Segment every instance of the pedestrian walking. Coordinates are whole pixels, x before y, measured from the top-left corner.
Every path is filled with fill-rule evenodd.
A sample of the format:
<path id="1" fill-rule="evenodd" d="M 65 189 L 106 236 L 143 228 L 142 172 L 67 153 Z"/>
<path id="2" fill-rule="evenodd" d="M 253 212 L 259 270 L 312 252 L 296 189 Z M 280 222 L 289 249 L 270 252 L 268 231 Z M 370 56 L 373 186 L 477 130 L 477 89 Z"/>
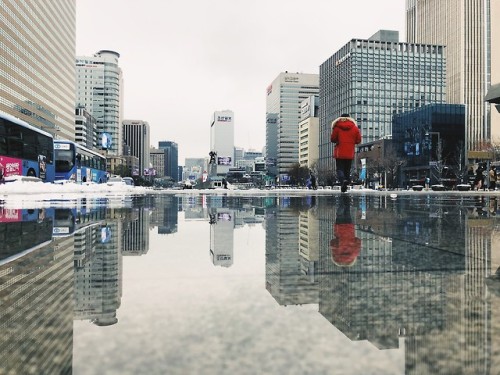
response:
<path id="1" fill-rule="evenodd" d="M 335 143 L 333 156 L 336 160 L 337 177 L 341 185 L 341 191 L 346 193 L 348 184 L 351 182 L 350 170 L 355 154 L 355 146 L 361 142 L 361 134 L 355 120 L 348 114 L 342 114 L 341 116 L 333 121 L 331 125 L 331 142 Z"/>
<path id="2" fill-rule="evenodd" d="M 477 166 L 479 167 L 477 168 L 474 182 L 474 189 L 479 191 L 482 188 L 484 188 L 484 179 L 483 170 L 481 166 Z"/>
<path id="3" fill-rule="evenodd" d="M 497 177 L 496 168 L 493 166 L 490 167 L 489 176 L 489 190 L 495 190 L 496 186 L 496 181 Z"/>

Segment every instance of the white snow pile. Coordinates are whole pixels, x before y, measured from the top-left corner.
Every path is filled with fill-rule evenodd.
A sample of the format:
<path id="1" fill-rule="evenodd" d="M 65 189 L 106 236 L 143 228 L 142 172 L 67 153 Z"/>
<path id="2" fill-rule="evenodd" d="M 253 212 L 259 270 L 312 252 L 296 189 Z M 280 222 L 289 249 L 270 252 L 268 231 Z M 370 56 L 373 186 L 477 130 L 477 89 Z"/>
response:
<path id="1" fill-rule="evenodd" d="M 17 176 L 9 179 L 6 183 L 0 184 L 0 200 L 18 199 L 29 200 L 43 200 L 74 199 L 84 197 L 114 197 L 119 196 L 142 195 L 146 194 L 146 188 L 130 186 L 125 184 L 103 184 L 87 183 L 79 184 L 67 181 L 61 181 L 57 183 L 45 183 L 37 178 L 23 177 Z"/>

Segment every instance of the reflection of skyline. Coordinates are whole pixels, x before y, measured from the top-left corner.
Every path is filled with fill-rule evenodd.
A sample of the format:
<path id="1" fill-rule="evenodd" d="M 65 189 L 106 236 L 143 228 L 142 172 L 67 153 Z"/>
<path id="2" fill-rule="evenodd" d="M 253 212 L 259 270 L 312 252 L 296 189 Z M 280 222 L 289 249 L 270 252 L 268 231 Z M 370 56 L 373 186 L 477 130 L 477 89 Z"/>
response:
<path id="1" fill-rule="evenodd" d="M 350 267 L 339 267 L 333 263 L 329 246 L 332 236 L 337 210 L 335 198 L 325 198 L 318 209 L 302 211 L 293 208 L 294 202 L 278 202 L 266 212 L 266 287 L 280 305 L 315 303 L 310 297 L 316 293 L 320 313 L 351 340 L 367 340 L 380 349 L 400 348 L 400 343 L 404 342 L 406 374 L 421 373 L 430 368 L 454 368 L 460 371 L 450 373 L 484 373 L 492 359 L 488 356 L 492 332 L 489 320 L 491 313 L 485 286 L 485 278 L 489 273 L 489 254 L 491 250 L 491 219 L 471 217 L 469 212 L 456 205 L 445 207 L 427 202 L 400 203 L 396 206 L 386 199 L 363 197 L 352 202 L 351 212 L 356 224 L 356 236 L 362 240 L 362 249 L 357 262 Z M 298 266 L 304 243 L 314 242 L 315 236 L 319 241 L 318 283 L 313 286 L 303 281 L 304 270 Z M 319 233 L 313 231 L 312 238 L 304 239 L 312 224 L 305 225 L 305 220 L 317 220 Z M 289 240 L 298 232 L 299 246 L 293 246 L 295 239 Z M 455 346 L 457 342 L 463 343 L 458 351 Z"/>
<path id="2" fill-rule="evenodd" d="M 500 347 L 495 337 L 496 306 L 500 306 L 494 284 L 484 283 L 500 264 L 492 252 L 496 221 L 489 213 L 490 201 L 467 201 L 460 205 L 422 199 L 392 201 L 386 197 L 361 197 L 351 196 L 349 210 L 362 245 L 357 262 L 350 267 L 338 267 L 333 263 L 329 245 L 333 235 L 338 205 L 337 197 L 318 197 L 316 203 L 300 198 L 269 197 L 254 199 L 204 197 L 205 206 L 192 207 L 209 226 L 211 215 L 217 222 L 210 226 L 210 248 L 230 255 L 233 265 L 238 227 L 262 223 L 266 230 L 266 288 L 279 305 L 317 304 L 319 313 L 348 338 L 354 341 L 366 340 L 379 349 L 399 349 L 405 353 L 405 373 L 410 374 L 427 373 L 429 368 L 448 368 L 454 373 L 488 373 L 495 361 L 493 355 Z M 147 207 L 103 208 L 94 216 L 61 212 L 57 214 L 58 233 L 51 239 L 51 209 L 8 213 L 7 218 L 24 217 L 26 222 L 18 237 L 12 223 L 0 223 L 0 234 L 10 241 L 12 253 L 0 256 L 0 296 L 2 314 L 7 307 L 25 317 L 43 308 L 35 324 L 43 327 L 51 319 L 61 323 L 57 335 L 67 335 L 47 345 L 60 351 L 58 345 L 71 348 L 72 328 L 66 319 L 84 319 L 103 325 L 117 323 L 122 293 L 122 255 L 149 255 L 149 229 L 154 227 L 155 212 L 173 208 L 177 217 L 180 200 L 165 199 Z M 13 322 L 9 335 L 21 333 L 28 335 L 35 328 L 25 327 L 21 317 L 0 317 L 2 331 Z M 1 259 L 17 254 L 28 245 L 37 248 L 4 264 Z M 45 288 L 50 289 L 50 298 L 41 302 L 38 293 Z M 0 355 L 6 358 L 8 349 L 3 337 L 0 342 Z M 57 296 L 67 296 L 70 301 L 61 305 Z M 66 356 L 62 366 L 71 366 L 71 356 Z M 14 365 L 7 360 L 0 371 Z M 13 342 L 25 345 L 25 341 L 16 338 Z M 42 335 L 37 342 L 48 340 Z M 21 273 L 23 282 L 16 281 Z M 34 316 L 25 320 L 33 323 Z"/>
<path id="3" fill-rule="evenodd" d="M 318 258 L 317 243 L 317 226 L 313 211 L 308 210 L 311 206 L 301 198 L 277 198 L 266 208 L 266 288 L 280 305 L 286 305 L 318 303 L 318 281 L 316 270 Z"/>
<path id="4" fill-rule="evenodd" d="M 46 241 L 44 234 L 49 229 L 52 234 L 52 224 L 50 220 L 44 219 L 40 221 L 20 221 L 0 224 L 1 239 L 9 238 L 9 242 L 25 247 L 31 240 L 31 247 L 24 248 L 24 253 L 12 253 L 0 261 L 0 329 L 2 333 L 0 337 L 0 373 L 24 374 L 36 372 L 40 373 L 63 374 L 72 372 L 73 318 L 73 237 L 61 237 Z M 24 210 L 40 213 L 44 210 Z"/>

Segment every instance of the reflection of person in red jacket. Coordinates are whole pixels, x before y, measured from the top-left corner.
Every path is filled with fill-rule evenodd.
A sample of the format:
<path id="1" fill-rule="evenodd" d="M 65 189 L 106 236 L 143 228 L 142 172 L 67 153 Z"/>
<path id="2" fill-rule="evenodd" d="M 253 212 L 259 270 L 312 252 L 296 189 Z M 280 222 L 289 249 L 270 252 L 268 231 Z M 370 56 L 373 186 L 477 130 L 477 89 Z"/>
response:
<path id="1" fill-rule="evenodd" d="M 350 172 L 355 153 L 355 145 L 361 143 L 361 135 L 357 125 L 356 121 L 347 114 L 343 114 L 332 122 L 331 142 L 335 143 L 334 152 L 333 156 L 336 160 L 337 177 L 341 185 L 341 191 L 346 193 L 348 184 L 350 183 Z"/>
<path id="2" fill-rule="evenodd" d="M 331 254 L 333 263 L 339 266 L 352 266 L 355 262 L 361 250 L 361 240 L 355 236 L 355 226 L 351 218 L 350 209 L 350 196 L 341 196 L 339 204 L 337 208 L 336 219 L 333 229 L 333 233 L 335 238 L 330 241 Z"/>

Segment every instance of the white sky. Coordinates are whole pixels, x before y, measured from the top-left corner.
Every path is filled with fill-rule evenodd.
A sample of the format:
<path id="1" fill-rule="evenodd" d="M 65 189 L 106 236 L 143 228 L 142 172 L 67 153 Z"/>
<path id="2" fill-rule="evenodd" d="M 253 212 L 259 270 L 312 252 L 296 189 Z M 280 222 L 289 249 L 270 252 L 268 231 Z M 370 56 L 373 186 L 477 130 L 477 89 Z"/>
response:
<path id="1" fill-rule="evenodd" d="M 319 66 L 352 38 L 368 38 L 380 29 L 399 30 L 400 41 L 404 41 L 405 0 L 182 0 L 77 0 L 77 24 L 76 55 L 89 56 L 102 49 L 114 50 L 120 54 L 119 64 L 124 74 L 124 119 L 148 121 L 151 128 L 151 145 L 158 148 L 158 141 L 165 140 L 176 141 L 179 146 L 179 164 L 183 165 L 185 157 L 206 157 L 210 149 L 210 120 L 214 111 L 230 109 L 234 112 L 235 128 L 235 146 L 260 150 L 265 146 L 266 87 L 282 72 L 319 73 Z"/>

